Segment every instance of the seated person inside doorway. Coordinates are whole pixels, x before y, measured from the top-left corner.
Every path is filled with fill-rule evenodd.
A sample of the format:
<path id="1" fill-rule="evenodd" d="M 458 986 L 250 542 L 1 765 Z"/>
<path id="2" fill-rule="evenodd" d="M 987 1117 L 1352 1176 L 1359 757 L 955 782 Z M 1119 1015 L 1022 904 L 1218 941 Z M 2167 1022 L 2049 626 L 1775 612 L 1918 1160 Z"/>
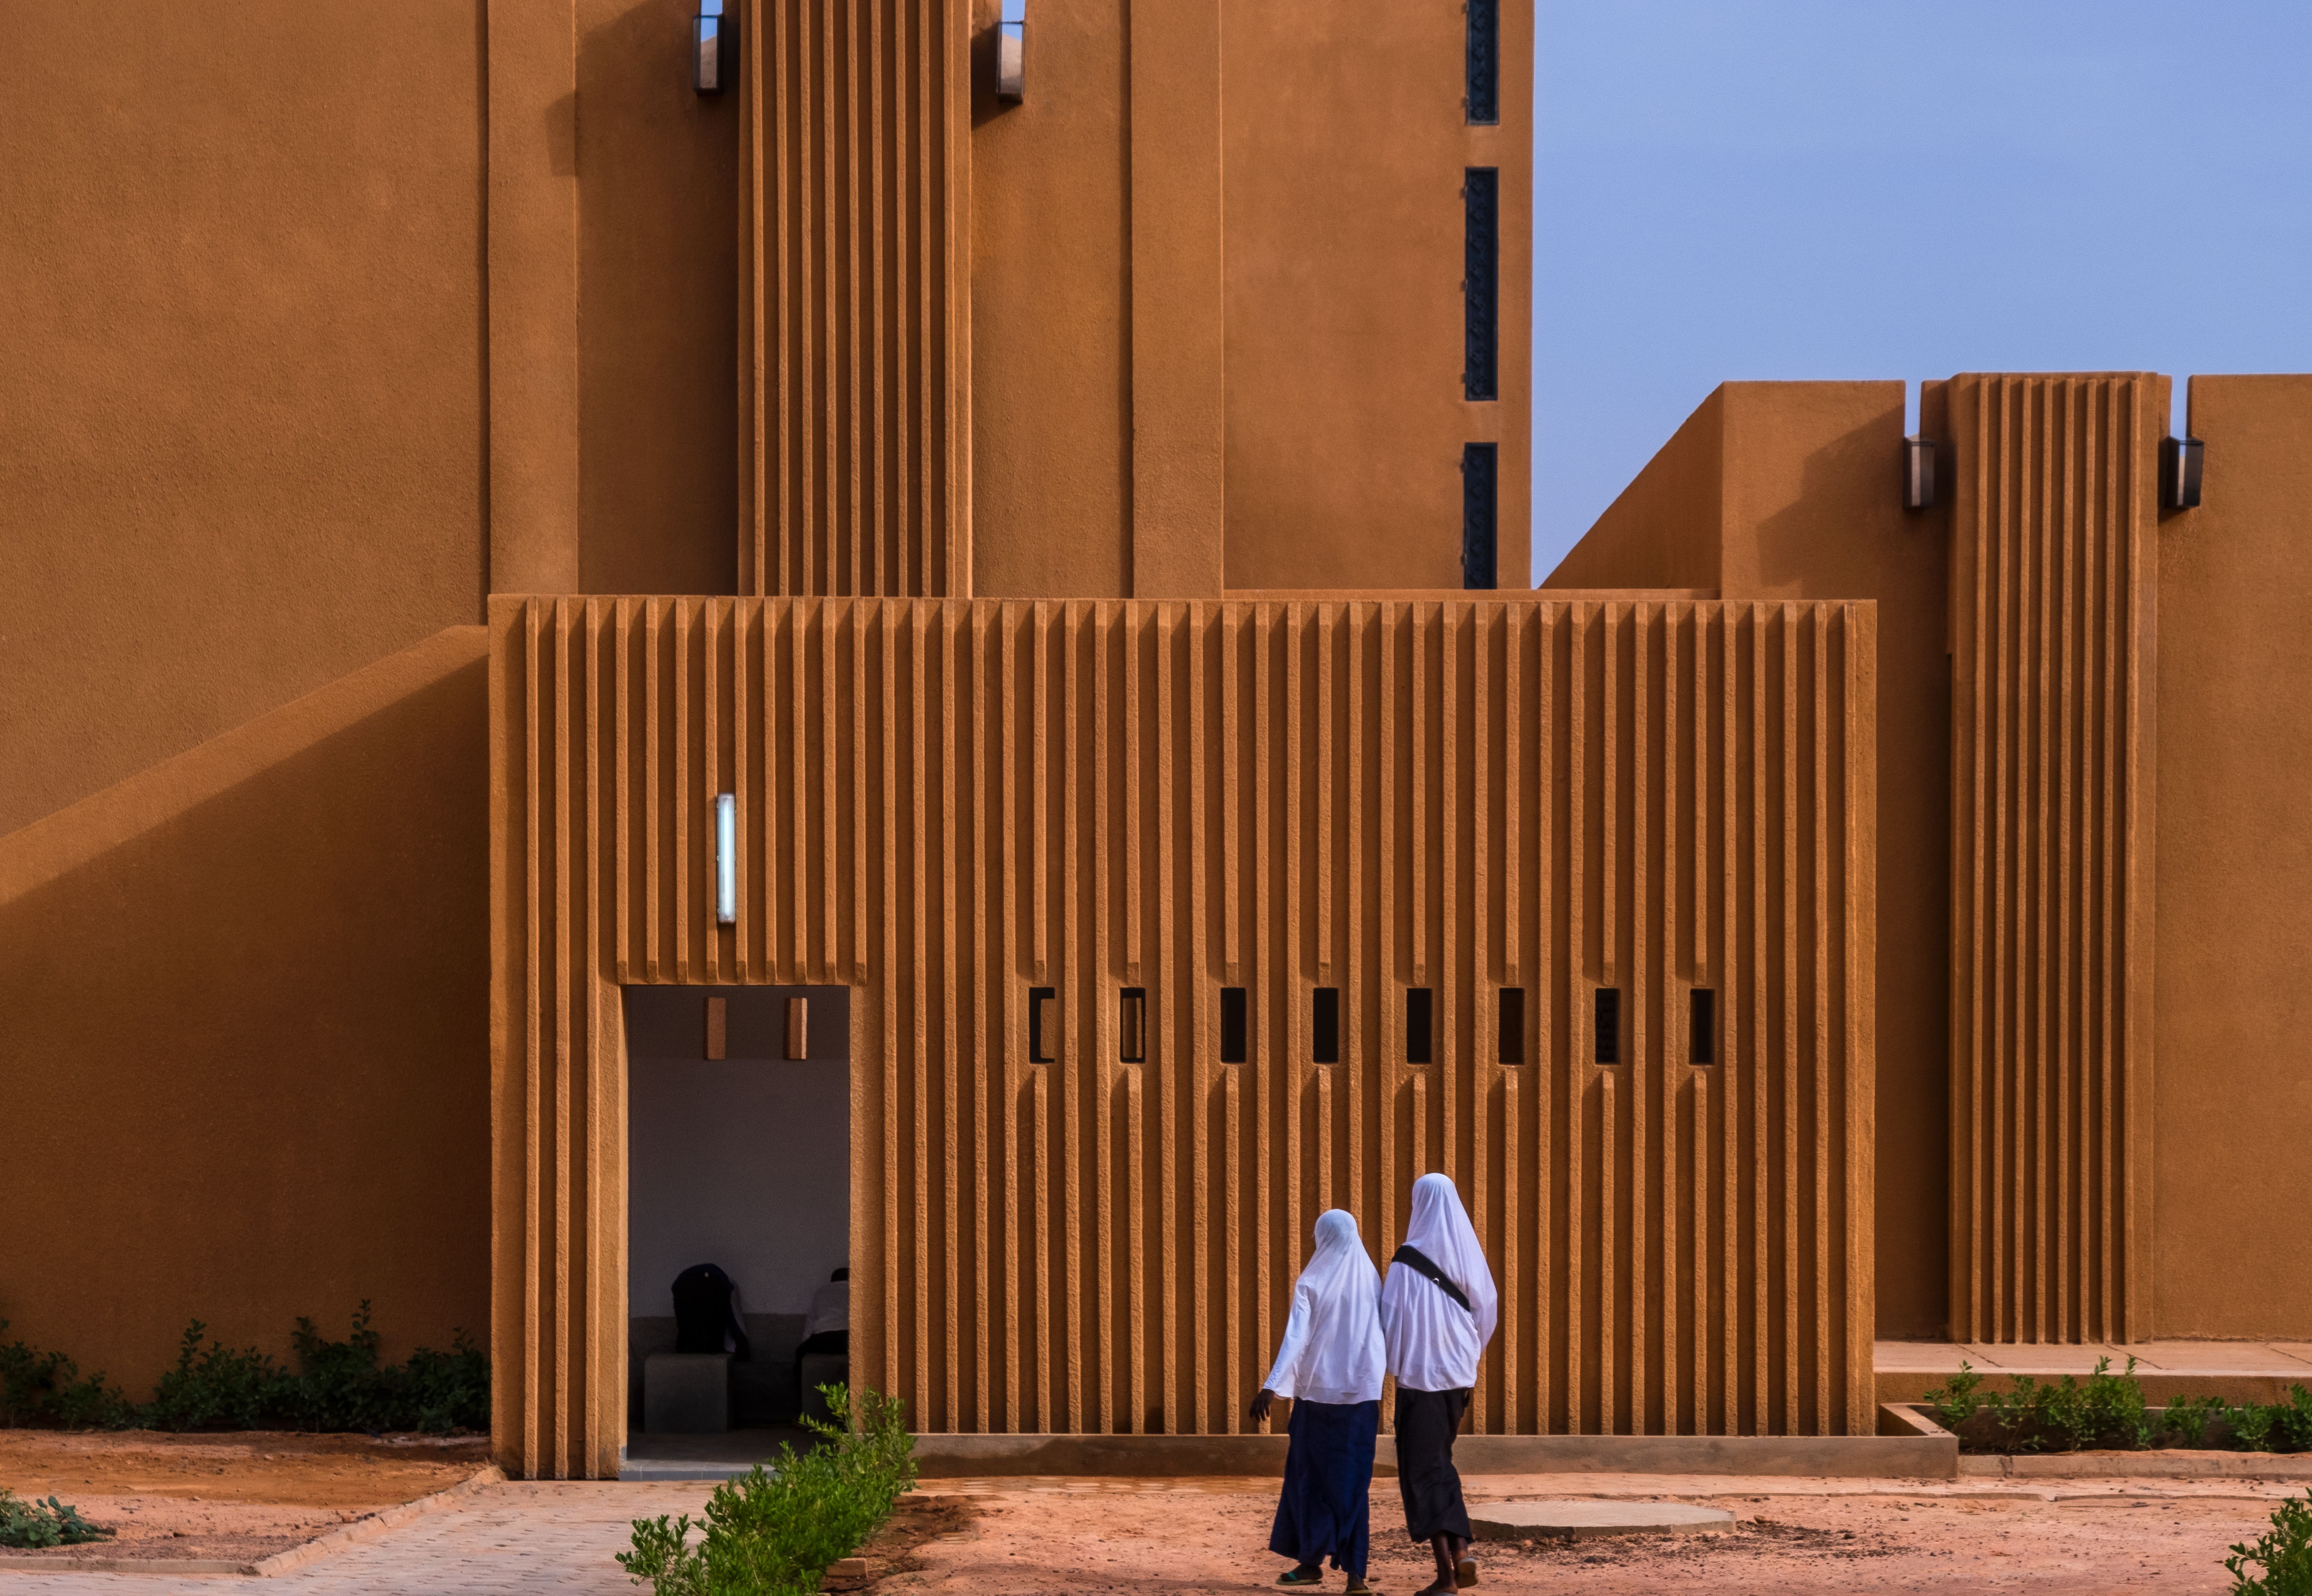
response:
<path id="1" fill-rule="evenodd" d="M 795 1352 L 798 1405 L 808 1413 L 816 1407 L 812 1393 L 806 1386 L 803 1370 L 806 1360 L 817 1356 L 845 1359 L 844 1380 L 847 1384 L 848 1323 L 848 1268 L 835 1269 L 828 1282 L 816 1289 L 806 1321 L 804 1337 Z"/>

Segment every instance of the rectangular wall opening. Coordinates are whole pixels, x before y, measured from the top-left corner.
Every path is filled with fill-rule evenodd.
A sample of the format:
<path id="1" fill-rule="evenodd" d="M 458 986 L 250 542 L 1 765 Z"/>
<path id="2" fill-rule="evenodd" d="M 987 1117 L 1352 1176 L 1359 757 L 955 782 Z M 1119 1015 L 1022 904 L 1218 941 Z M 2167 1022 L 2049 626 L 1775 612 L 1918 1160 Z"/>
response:
<path id="1" fill-rule="evenodd" d="M 1220 995 L 1220 1055 L 1222 1063 L 1245 1063 L 1248 1057 L 1248 1017 L 1246 989 L 1239 987 L 1222 987 Z"/>
<path id="2" fill-rule="evenodd" d="M 1035 1063 L 1051 1063 L 1055 1061 L 1051 1051 L 1055 1036 L 1051 1012 L 1055 1004 L 1055 989 L 1048 986 L 1029 988 L 1029 1061 Z"/>
<path id="3" fill-rule="evenodd" d="M 718 1445 L 759 1459 L 786 1438 L 803 1439 L 797 1423 L 817 1384 L 847 1380 L 850 1190 L 850 989 L 845 987 L 634 986 L 625 990 L 627 1162 L 627 1456 L 696 1457 Z M 735 1292 L 700 1274 L 709 1265 Z M 708 1015 L 720 1013 L 719 1035 L 709 1032 Z"/>
<path id="4" fill-rule="evenodd" d="M 1716 1063 L 1716 1028 L 1715 995 L 1712 990 L 1696 988 L 1690 990 L 1689 1042 L 1690 1062 L 1696 1066 L 1708 1066 Z"/>
<path id="5" fill-rule="evenodd" d="M 1405 993 L 1405 1058 L 1407 1062 L 1425 1064 L 1432 1061 L 1432 989 L 1409 987 Z"/>
<path id="6" fill-rule="evenodd" d="M 1491 590 L 1497 587 L 1497 444 L 1472 443 L 1464 447 L 1461 472 L 1463 481 L 1462 563 L 1463 588 L 1473 590 Z"/>
<path id="7" fill-rule="evenodd" d="M 1616 988 L 1598 987 L 1594 991 L 1593 1021 L 1594 1061 L 1599 1065 L 1618 1065 L 1622 1060 L 1621 1034 L 1621 991 Z"/>
<path id="8" fill-rule="evenodd" d="M 1498 397 L 1498 169 L 1489 167 L 1467 167 L 1462 192 L 1465 207 L 1465 274 L 1463 281 L 1465 330 L 1464 398 L 1469 401 L 1493 401 Z"/>
<path id="9" fill-rule="evenodd" d="M 1500 0 L 1465 0 L 1465 121 L 1471 126 L 1492 126 L 1499 124 Z"/>
<path id="10" fill-rule="evenodd" d="M 1118 1033 L 1119 1061 L 1136 1064 L 1145 1062 L 1147 1042 L 1147 1003 L 1145 989 L 1138 987 L 1121 988 L 1118 996 Z"/>
<path id="11" fill-rule="evenodd" d="M 1525 1061 L 1525 991 L 1523 988 L 1505 987 L 1498 991 L 1498 1030 L 1497 1058 L 1502 1065 L 1522 1065 Z"/>
<path id="12" fill-rule="evenodd" d="M 1312 990 L 1312 1060 L 1318 1063 L 1338 1063 L 1340 1057 L 1339 995 L 1336 988 L 1320 987 Z"/>

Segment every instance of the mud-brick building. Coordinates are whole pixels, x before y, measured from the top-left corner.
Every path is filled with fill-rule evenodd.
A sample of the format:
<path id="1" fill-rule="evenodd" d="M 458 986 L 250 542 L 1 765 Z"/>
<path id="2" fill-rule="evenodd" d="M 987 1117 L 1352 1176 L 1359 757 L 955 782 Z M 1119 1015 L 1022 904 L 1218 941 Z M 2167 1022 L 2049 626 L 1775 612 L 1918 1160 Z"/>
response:
<path id="1" fill-rule="evenodd" d="M 492 1348 L 499 1454 L 527 1475 L 617 1474 L 673 1271 L 722 1261 L 769 1347 L 834 1266 L 853 1269 L 852 1375 L 901 1395 L 926 1435 L 1238 1435 L 1318 1209 L 1346 1205 L 1383 1247 L 1419 1173 L 1455 1176 L 1500 1271 L 1505 1309 L 1475 1419 L 1490 1433 L 1852 1435 L 1873 1428 L 1874 1342 L 2309 1337 L 2312 1090 L 2290 1061 L 2311 864 L 2293 793 L 2312 676 L 2295 624 L 2312 379 L 2195 379 L 2200 502 L 2166 481 L 2166 379 L 1965 376 L 1922 390 L 1918 465 L 1896 382 L 1721 388 L 1539 589 L 1528 568 L 1530 6 L 1111 6 L 749 1 L 705 31 L 687 0 L 450 0 L 359 13 L 205 2 L 144 14 L 92 54 L 73 19 L 27 6 L 0 18 L 0 286 L 14 336 L 0 397 L 0 1075 L 11 1129 L 0 1198 L 29 1246 L 0 1255 L 0 1318 L 136 1388 L 195 1314 L 238 1346 L 374 1301 L 390 1355 L 467 1328 Z"/>

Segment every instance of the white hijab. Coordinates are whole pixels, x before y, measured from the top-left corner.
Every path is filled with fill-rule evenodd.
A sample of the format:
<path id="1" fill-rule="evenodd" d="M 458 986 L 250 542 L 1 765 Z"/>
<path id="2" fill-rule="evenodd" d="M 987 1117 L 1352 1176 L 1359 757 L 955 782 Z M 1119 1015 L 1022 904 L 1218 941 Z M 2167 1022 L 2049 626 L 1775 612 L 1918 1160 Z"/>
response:
<path id="1" fill-rule="evenodd" d="M 1498 1323 L 1498 1298 L 1494 1282 L 1457 1189 L 1447 1175 L 1430 1173 L 1414 1182 L 1405 1243 L 1423 1253 L 1467 1295 L 1470 1305 L 1466 1311 L 1432 1281 L 1406 1265 L 1392 1264 L 1380 1294 L 1379 1313 L 1387 1345 L 1388 1369 L 1404 1387 L 1419 1391 L 1448 1391 L 1474 1387 L 1479 1357 Z"/>
<path id="2" fill-rule="evenodd" d="M 1376 1304 L 1379 1277 L 1362 1245 L 1353 1216 L 1331 1208 L 1316 1220 L 1314 1252 L 1296 1280 L 1282 1346 L 1264 1387 L 1277 1396 L 1341 1405 L 1379 1400 L 1383 1379 L 1384 1349 Z"/>

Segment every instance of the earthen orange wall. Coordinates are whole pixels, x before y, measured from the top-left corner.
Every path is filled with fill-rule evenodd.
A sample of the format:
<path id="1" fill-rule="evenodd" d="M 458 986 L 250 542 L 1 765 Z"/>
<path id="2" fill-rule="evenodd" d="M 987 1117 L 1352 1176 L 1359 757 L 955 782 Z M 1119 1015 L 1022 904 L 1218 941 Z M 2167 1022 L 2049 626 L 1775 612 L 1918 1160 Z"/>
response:
<path id="1" fill-rule="evenodd" d="M 1738 383 L 1716 388 L 1543 583 L 1549 592 L 1610 584 L 1704 589 L 1728 600 L 1869 598 L 1878 606 L 1878 826 L 1876 1225 L 1877 1331 L 1886 1337 L 1938 1337 L 1946 1324 L 1948 1199 L 1949 663 L 1946 650 L 1948 511 L 1905 513 L 1900 502 L 1904 390 L 1894 382 Z"/>
<path id="2" fill-rule="evenodd" d="M 483 629 L 453 627 L 0 841 L 0 1071 L 10 1121 L 0 1199 L 15 1237 L 0 1256 L 0 1313 L 13 1338 L 64 1353 L 144 1398 L 195 1315 L 230 1347 L 255 1345 L 284 1357 L 298 1315 L 342 1338 L 357 1303 L 372 1298 L 388 1357 L 488 1331 L 486 719 Z"/>
<path id="3" fill-rule="evenodd" d="M 1531 587 L 1528 501 L 1532 5 L 1526 0 L 1500 4 L 1500 124 L 1470 126 L 1464 117 L 1466 8 L 1390 0 L 1346 0 L 1326 5 L 1230 5 L 1223 28 L 1228 588 L 1458 588 L 1461 579 L 1462 445 L 1491 440 L 1499 444 L 1498 580 L 1504 590 Z M 1499 169 L 1498 400 L 1464 399 L 1464 170 L 1476 165 Z"/>
<path id="4" fill-rule="evenodd" d="M 931 1431 L 1229 1433 L 1240 1430 L 1316 1211 L 1344 1203 L 1384 1247 L 1416 1173 L 1441 1167 L 1459 1180 L 1504 1285 L 1504 1318 L 1473 1409 L 1484 1431 L 1870 1433 L 1874 620 L 1869 604 L 1390 603 L 1251 605 L 540 600 L 493 600 L 493 881 L 496 1446 L 508 1468 L 545 1477 L 615 1473 L 626 1391 L 622 982 L 846 981 L 859 988 L 854 1033 L 854 1366 Z M 738 923 L 713 923 L 708 817 L 718 790 L 739 801 Z M 1590 992 L 1625 989 L 1628 1065 L 1593 1065 Z M 1401 992 L 1436 990 L 1440 1065 L 1405 1062 Z M 1248 989 L 1253 1061 L 1217 1060 L 1218 988 Z M 1687 990 L 1719 991 L 1723 1063 L 1688 1062 Z M 1310 1064 L 1309 991 L 1343 990 L 1343 1061 Z M 1059 1061 L 1027 1060 L 1029 984 L 1060 989 Z M 1117 1062 L 1116 991 L 1150 990 L 1148 1061 Z M 1528 1065 L 1499 1062 L 1495 992 L 1528 989 Z"/>
<path id="5" fill-rule="evenodd" d="M 2203 505 L 2159 521 L 2157 956 L 2153 1024 L 2159 1065 L 2149 1099 L 2152 1112 L 2150 1314 L 2159 1335 L 2302 1339 L 2312 1326 L 2312 1233 L 2299 1219 L 2312 1206 L 2312 1074 L 2302 1062 L 2312 1001 L 2305 951 L 2312 946 L 2312 827 L 2307 827 L 2307 727 L 2312 727 L 2312 376 L 2194 377 L 2189 387 L 2189 431 L 2207 444 Z"/>
<path id="6" fill-rule="evenodd" d="M 2118 1341 L 2150 1333 L 2152 1007 L 2157 836 L 2158 443 L 2168 416 L 2167 380 L 2139 373 L 2106 376 L 1959 376 L 1945 390 L 1954 450 L 1952 528 L 1951 1324 L 1954 1339 L 1989 1341 Z"/>
<path id="7" fill-rule="evenodd" d="M 104 15 L 35 4 L 0 9 L 0 298 L 9 353 L 0 371 L 0 834 L 11 831 L 452 624 L 478 622 L 486 585 L 481 18 L 474 0 L 348 9 L 254 0 L 248 4 L 128 4 Z"/>

